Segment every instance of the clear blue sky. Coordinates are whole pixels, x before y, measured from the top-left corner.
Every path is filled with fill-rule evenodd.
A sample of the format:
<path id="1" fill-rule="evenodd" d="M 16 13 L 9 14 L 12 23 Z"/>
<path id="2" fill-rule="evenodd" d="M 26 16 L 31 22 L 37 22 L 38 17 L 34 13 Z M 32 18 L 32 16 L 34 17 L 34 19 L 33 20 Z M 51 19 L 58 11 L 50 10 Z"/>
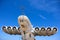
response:
<path id="1" fill-rule="evenodd" d="M 37 26 L 41 27 L 42 26 L 48 27 L 48 26 L 52 27 L 56 26 L 58 28 L 58 32 L 54 35 L 47 37 L 49 36 L 38 36 L 34 37 L 37 39 L 35 40 L 60 40 L 60 0 L 0 0 L 0 40 L 19 40 L 20 39 L 21 40 L 21 36 L 19 35 L 11 35 L 4 33 L 1 29 L 3 25 L 10 26 L 14 26 L 14 25 L 18 27 L 19 25 L 18 26 L 18 21 L 17 20 L 18 16 L 22 14 L 21 7 L 23 5 L 25 9 L 24 10 L 25 16 L 26 14 L 29 18 L 31 22 L 34 27 Z"/>

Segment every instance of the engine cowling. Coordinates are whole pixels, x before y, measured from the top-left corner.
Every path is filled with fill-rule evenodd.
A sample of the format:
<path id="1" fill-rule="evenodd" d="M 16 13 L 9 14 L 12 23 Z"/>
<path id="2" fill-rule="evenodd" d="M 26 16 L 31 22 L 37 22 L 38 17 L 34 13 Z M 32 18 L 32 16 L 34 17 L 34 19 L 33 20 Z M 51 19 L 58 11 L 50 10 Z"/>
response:
<path id="1" fill-rule="evenodd" d="M 54 27 L 52 30 L 52 35 L 56 33 L 57 32 L 57 28 Z"/>
<path id="2" fill-rule="evenodd" d="M 52 33 L 52 30 L 49 26 L 46 31 L 46 32 L 49 37 Z"/>
<path id="3" fill-rule="evenodd" d="M 17 27 L 13 27 L 13 30 L 17 29 L 15 28 Z"/>
<path id="4" fill-rule="evenodd" d="M 7 28 L 8 34 L 12 34 L 12 30 L 11 26 L 8 26 Z"/>
<path id="5" fill-rule="evenodd" d="M 2 28 L 3 30 L 6 29 L 6 26 L 3 26 Z"/>
<path id="6" fill-rule="evenodd" d="M 8 27 L 4 26 L 2 27 L 3 31 L 7 33 L 7 28 Z"/>
<path id="7" fill-rule="evenodd" d="M 35 35 L 38 35 L 39 33 L 39 29 L 40 28 L 36 27 L 34 33 L 35 31 Z"/>
<path id="8" fill-rule="evenodd" d="M 12 28 L 12 34 L 16 34 L 17 32 L 17 30 L 15 26 Z"/>
<path id="9" fill-rule="evenodd" d="M 37 31 L 39 31 L 39 28 L 37 27 L 34 29 Z"/>
<path id="10" fill-rule="evenodd" d="M 43 26 L 40 31 L 40 35 L 42 36 L 46 36 L 46 30 Z"/>
<path id="11" fill-rule="evenodd" d="M 42 26 L 41 31 L 45 31 L 45 28 L 43 27 Z"/>
<path id="12" fill-rule="evenodd" d="M 46 29 L 49 31 L 51 31 L 51 28 L 49 27 Z"/>
<path id="13" fill-rule="evenodd" d="M 11 27 L 9 26 L 8 25 L 7 30 L 11 30 Z"/>
<path id="14" fill-rule="evenodd" d="M 57 28 L 54 27 L 53 30 L 57 32 Z"/>

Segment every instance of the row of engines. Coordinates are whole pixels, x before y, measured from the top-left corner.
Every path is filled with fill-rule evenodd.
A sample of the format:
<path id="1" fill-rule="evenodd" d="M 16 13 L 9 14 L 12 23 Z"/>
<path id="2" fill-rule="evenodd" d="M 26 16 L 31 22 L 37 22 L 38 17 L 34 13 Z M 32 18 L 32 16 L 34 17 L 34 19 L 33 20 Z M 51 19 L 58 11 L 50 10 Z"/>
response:
<path id="1" fill-rule="evenodd" d="M 35 27 L 37 28 L 34 28 L 35 35 L 39 35 L 46 36 L 50 36 L 56 33 L 57 32 L 57 28 L 53 27 L 55 28 L 49 28 L 51 27 L 46 28 L 42 27 L 42 28 Z"/>
<path id="2" fill-rule="evenodd" d="M 21 27 L 17 28 L 14 26 L 15 27 L 7 26 L 9 27 L 3 26 L 2 28 L 5 33 L 12 34 L 21 34 L 20 32 L 20 28 Z"/>
<path id="3" fill-rule="evenodd" d="M 48 35 L 49 36 L 55 34 L 57 32 L 57 28 L 53 27 L 55 28 L 49 28 L 51 27 L 45 28 L 44 27 L 40 28 L 37 27 L 32 30 L 35 32 L 32 32 L 36 35 L 40 35 L 47 36 Z M 4 32 L 8 33 L 9 34 L 21 34 L 20 32 L 20 28 L 21 27 L 17 28 L 14 26 L 15 27 L 7 26 L 9 27 L 3 26 L 2 28 Z"/>

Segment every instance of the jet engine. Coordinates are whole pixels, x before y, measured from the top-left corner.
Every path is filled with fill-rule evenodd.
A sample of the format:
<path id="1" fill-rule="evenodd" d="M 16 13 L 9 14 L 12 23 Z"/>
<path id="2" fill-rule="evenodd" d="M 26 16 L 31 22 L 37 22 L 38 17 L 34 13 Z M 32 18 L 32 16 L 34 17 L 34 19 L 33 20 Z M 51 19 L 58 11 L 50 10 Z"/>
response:
<path id="1" fill-rule="evenodd" d="M 52 35 L 56 33 L 57 32 L 57 28 L 54 27 L 52 30 Z"/>
<path id="2" fill-rule="evenodd" d="M 17 32 L 16 33 L 17 30 L 15 26 L 12 28 L 12 34 L 16 34 Z"/>
<path id="3" fill-rule="evenodd" d="M 7 28 L 8 27 L 4 26 L 2 28 L 5 33 L 7 33 Z"/>

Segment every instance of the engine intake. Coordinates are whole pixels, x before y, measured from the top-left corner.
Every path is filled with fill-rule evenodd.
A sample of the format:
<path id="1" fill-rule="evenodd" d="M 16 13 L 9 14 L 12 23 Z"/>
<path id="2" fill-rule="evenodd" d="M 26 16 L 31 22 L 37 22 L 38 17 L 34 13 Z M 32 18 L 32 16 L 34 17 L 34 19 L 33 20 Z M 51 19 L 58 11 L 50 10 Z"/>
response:
<path id="1" fill-rule="evenodd" d="M 4 25 L 2 28 L 3 30 L 7 28 L 5 27 Z"/>
<path id="2" fill-rule="evenodd" d="M 40 29 L 43 31 L 45 31 L 45 28 L 43 27 Z"/>
<path id="3" fill-rule="evenodd" d="M 57 28 L 53 28 L 53 30 L 57 31 Z"/>
<path id="4" fill-rule="evenodd" d="M 8 28 L 8 30 L 12 28 L 9 26 L 8 26 L 7 30 Z"/>
<path id="5" fill-rule="evenodd" d="M 15 27 L 13 27 L 13 30 L 17 28 Z"/>
<path id="6" fill-rule="evenodd" d="M 49 27 L 46 29 L 49 31 L 51 31 L 51 28 Z"/>
<path id="7" fill-rule="evenodd" d="M 35 30 L 39 30 L 38 26 L 37 28 L 36 26 Z"/>

